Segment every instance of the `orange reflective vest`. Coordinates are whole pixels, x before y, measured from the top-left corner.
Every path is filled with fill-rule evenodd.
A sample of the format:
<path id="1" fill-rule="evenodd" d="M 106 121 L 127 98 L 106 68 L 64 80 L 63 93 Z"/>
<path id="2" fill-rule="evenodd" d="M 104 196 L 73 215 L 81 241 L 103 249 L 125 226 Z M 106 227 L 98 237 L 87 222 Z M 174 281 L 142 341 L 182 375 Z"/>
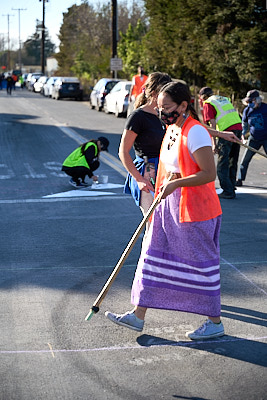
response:
<path id="1" fill-rule="evenodd" d="M 209 220 L 222 214 L 222 211 L 219 199 L 215 189 L 215 181 L 198 186 L 186 187 L 181 187 L 181 196 L 179 208 L 179 222 L 192 222 Z M 183 126 L 181 133 L 178 137 L 178 160 L 181 176 L 184 177 L 197 173 L 200 169 L 197 163 L 192 160 L 187 145 L 187 139 L 190 128 L 197 124 L 202 125 L 197 121 L 191 117 L 188 117 Z M 157 176 L 155 193 L 159 194 L 159 188 L 163 183 L 166 173 L 164 164 L 159 161 Z M 164 139 L 162 145 L 164 147 Z"/>
<path id="2" fill-rule="evenodd" d="M 131 96 L 137 97 L 142 91 L 142 87 L 146 81 L 148 77 L 146 75 L 142 75 L 142 80 L 140 75 L 135 75 L 133 78 L 135 83 L 132 88 Z"/>

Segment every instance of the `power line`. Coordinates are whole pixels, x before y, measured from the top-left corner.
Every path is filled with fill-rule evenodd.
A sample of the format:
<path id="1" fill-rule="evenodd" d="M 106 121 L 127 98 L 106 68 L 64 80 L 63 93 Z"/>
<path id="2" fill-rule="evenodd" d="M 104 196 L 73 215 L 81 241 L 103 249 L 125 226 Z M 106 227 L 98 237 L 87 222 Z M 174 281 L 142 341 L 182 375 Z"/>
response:
<path id="1" fill-rule="evenodd" d="M 20 12 L 23 11 L 28 10 L 26 9 L 20 8 L 14 9 L 16 8 L 12 8 L 12 10 L 18 11 L 19 23 L 19 68 L 21 71 L 21 46 L 20 31 Z"/>

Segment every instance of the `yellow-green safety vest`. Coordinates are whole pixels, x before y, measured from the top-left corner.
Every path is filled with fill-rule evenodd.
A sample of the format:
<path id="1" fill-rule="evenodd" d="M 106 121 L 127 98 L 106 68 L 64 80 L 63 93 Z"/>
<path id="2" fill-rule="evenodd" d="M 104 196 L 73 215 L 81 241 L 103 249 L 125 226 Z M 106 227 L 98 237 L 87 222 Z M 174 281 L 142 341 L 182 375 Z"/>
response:
<path id="1" fill-rule="evenodd" d="M 90 169 L 85 156 L 81 151 L 81 146 L 76 149 L 64 160 L 63 165 L 63 166 L 68 167 L 73 167 L 82 166 L 87 168 Z M 85 147 L 84 152 L 88 149 L 89 146 L 94 146 L 95 148 L 95 157 L 97 156 L 98 152 L 98 148 L 96 144 L 92 142 L 88 142 Z"/>
<path id="2" fill-rule="evenodd" d="M 203 102 L 211 104 L 215 109 L 216 111 L 216 119 L 215 117 L 216 125 L 216 129 L 222 131 L 223 131 L 231 126 L 236 124 L 241 123 L 241 118 L 240 118 L 238 113 L 234 108 L 232 104 L 228 98 L 226 97 L 215 95 L 213 95 Z"/>

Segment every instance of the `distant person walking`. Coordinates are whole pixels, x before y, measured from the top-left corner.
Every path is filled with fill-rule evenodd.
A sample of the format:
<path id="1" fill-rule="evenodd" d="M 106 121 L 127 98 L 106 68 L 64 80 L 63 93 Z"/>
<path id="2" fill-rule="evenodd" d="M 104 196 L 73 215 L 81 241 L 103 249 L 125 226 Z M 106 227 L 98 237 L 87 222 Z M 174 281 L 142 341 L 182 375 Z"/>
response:
<path id="1" fill-rule="evenodd" d="M 88 186 L 88 183 L 85 182 L 85 177 L 88 175 L 93 181 L 97 181 L 98 177 L 94 175 L 94 171 L 98 168 L 100 164 L 99 159 L 99 155 L 101 151 L 108 151 L 109 142 L 107 138 L 103 137 L 99 137 L 97 140 L 93 139 L 83 144 L 73 151 L 63 162 L 62 169 L 67 175 L 71 176 L 69 183 L 73 186 L 77 188 L 82 188 Z"/>
<path id="2" fill-rule="evenodd" d="M 138 95 L 142 93 L 142 89 L 148 77 L 149 76 L 145 75 L 144 70 L 142 66 L 138 66 L 138 71 L 137 75 L 134 75 L 132 79 L 132 84 L 129 95 L 129 105 L 127 115 L 129 116 L 132 111 L 133 111 L 134 107 L 134 103 Z"/>
<path id="3" fill-rule="evenodd" d="M 241 119 L 238 113 L 234 108 L 229 98 L 222 96 L 214 95 L 212 89 L 208 87 L 203 87 L 198 94 L 203 101 L 203 122 L 206 124 L 219 131 L 231 131 L 236 135 L 238 139 L 241 139 L 242 129 Z M 240 146 L 238 143 L 226 140 L 220 137 L 217 144 L 215 137 L 214 139 L 215 151 L 218 151 L 217 170 L 217 174 L 219 179 L 220 185 L 223 191 L 218 197 L 225 199 L 234 199 L 236 196 L 235 191 L 235 187 L 239 154 Z"/>
<path id="4" fill-rule="evenodd" d="M 1 72 L 0 74 L 0 90 L 2 90 L 3 86 L 2 85 L 4 77 L 4 76 Z"/>
<path id="5" fill-rule="evenodd" d="M 18 80 L 21 86 L 21 90 L 22 89 L 24 88 L 24 79 L 22 75 L 20 75 L 19 78 L 19 80 Z"/>
<path id="6" fill-rule="evenodd" d="M 243 112 L 242 117 L 242 125 L 243 129 L 242 134 L 244 137 L 248 130 L 250 134 L 248 140 L 248 145 L 258 151 L 262 146 L 267 155 L 267 104 L 262 102 L 262 99 L 258 91 L 254 89 L 248 92 L 246 97 L 243 99 L 243 103 L 247 105 Z M 235 186 L 242 186 L 243 182 L 246 177 L 249 164 L 255 154 L 252 150 L 246 149 L 242 158 L 238 175 L 238 179 Z"/>
<path id="7" fill-rule="evenodd" d="M 12 90 L 14 85 L 14 82 L 12 76 L 9 74 L 6 79 L 7 83 L 7 88 L 6 86 L 7 94 L 11 94 L 10 95 L 12 94 Z"/>

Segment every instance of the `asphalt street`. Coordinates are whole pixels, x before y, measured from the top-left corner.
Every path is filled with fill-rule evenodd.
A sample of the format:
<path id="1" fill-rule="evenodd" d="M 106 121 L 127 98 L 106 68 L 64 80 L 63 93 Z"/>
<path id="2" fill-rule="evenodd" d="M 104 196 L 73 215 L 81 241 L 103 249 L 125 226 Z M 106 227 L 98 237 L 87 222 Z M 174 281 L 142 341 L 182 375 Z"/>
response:
<path id="1" fill-rule="evenodd" d="M 0 90 L 0 200 L 1 230 L 0 253 L 0 400 L 134 400 L 138 399 L 235 400 L 267 400 L 267 274 L 267 159 L 257 154 L 251 162 L 245 186 L 238 188 L 236 200 L 221 200 L 223 219 L 220 240 L 221 252 L 222 317 L 226 333 L 223 337 L 207 341 L 193 342 L 185 338 L 185 332 L 198 327 L 203 321 L 203 317 L 192 314 L 153 310 L 148 311 L 144 331 L 139 333 L 114 325 L 104 317 L 104 311 L 124 312 L 130 309 L 130 289 L 140 250 L 142 236 L 137 242 L 96 315 L 86 322 L 85 317 L 141 220 L 141 214 L 131 197 L 122 193 L 125 172 L 118 159 L 117 153 L 125 119 L 90 110 L 87 103 L 69 100 L 57 101 L 23 90 L 17 90 L 10 96 Z M 110 140 L 109 153 L 102 156 L 98 175 L 108 175 L 108 184 L 77 191 L 68 184 L 69 179 L 61 170 L 61 165 L 66 156 L 82 142 L 103 135 Z"/>

